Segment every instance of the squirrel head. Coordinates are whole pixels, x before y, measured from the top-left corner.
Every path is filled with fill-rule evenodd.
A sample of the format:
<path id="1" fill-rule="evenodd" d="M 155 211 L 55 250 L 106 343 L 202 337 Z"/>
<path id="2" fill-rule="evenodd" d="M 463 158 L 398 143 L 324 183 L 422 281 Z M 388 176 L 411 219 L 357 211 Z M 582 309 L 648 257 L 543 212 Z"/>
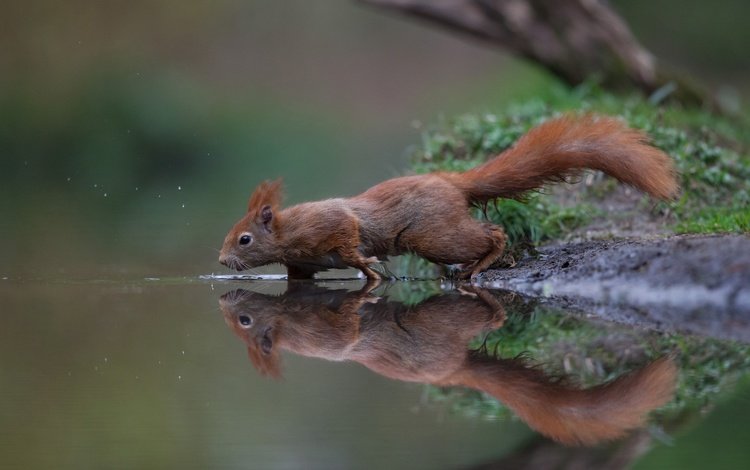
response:
<path id="1" fill-rule="evenodd" d="M 268 296 L 241 289 L 237 289 L 221 296 L 219 303 L 226 323 L 237 337 L 242 339 L 246 346 L 248 355 L 253 365 L 261 374 L 277 378 L 281 378 L 281 361 L 278 345 L 279 334 L 283 327 L 283 315 L 278 314 L 278 300 Z"/>
<path id="2" fill-rule="evenodd" d="M 265 181 L 258 186 L 252 194 L 248 203 L 248 210 L 245 216 L 236 223 L 226 236 L 219 257 L 219 262 L 238 271 L 267 264 L 278 261 L 276 252 L 278 248 L 277 238 L 280 226 L 278 215 L 281 198 L 281 180 Z"/>

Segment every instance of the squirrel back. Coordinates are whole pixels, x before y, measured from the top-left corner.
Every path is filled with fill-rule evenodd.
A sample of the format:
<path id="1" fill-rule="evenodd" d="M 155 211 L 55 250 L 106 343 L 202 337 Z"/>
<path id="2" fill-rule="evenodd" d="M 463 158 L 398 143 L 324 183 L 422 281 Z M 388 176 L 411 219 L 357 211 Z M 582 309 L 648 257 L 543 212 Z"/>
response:
<path id="1" fill-rule="evenodd" d="M 630 128 L 618 119 L 593 115 L 578 116 L 567 115 L 546 122 L 534 128 L 518 140 L 515 145 L 487 162 L 463 173 L 452 175 L 454 183 L 461 188 L 472 203 L 482 203 L 495 198 L 516 198 L 549 182 L 559 181 L 578 174 L 583 169 L 599 170 L 625 183 L 658 198 L 671 199 L 677 194 L 678 189 L 673 162 L 665 153 L 648 143 L 648 138 L 643 132 Z"/>

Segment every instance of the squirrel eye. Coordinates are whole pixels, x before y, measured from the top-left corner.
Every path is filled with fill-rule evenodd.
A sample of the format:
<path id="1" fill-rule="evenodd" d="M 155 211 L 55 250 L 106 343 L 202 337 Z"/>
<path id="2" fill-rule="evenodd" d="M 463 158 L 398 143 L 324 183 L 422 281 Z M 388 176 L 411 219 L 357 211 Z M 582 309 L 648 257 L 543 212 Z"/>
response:
<path id="1" fill-rule="evenodd" d="M 247 234 L 243 234 L 239 239 L 239 243 L 242 245 L 246 245 L 250 243 L 252 239 L 251 235 Z"/>
<path id="2" fill-rule="evenodd" d="M 239 316 L 239 321 L 241 325 L 243 328 L 247 328 L 251 326 L 252 324 L 252 318 L 249 316 L 244 314 Z"/>

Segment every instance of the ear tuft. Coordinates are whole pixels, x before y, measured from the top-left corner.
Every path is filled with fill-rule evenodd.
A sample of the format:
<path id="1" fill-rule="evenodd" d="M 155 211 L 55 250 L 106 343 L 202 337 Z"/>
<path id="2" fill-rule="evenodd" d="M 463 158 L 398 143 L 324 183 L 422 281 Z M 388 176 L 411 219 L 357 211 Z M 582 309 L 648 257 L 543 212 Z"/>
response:
<path id="1" fill-rule="evenodd" d="M 263 376 L 269 376 L 275 379 L 280 379 L 282 376 L 281 360 L 277 352 L 273 352 L 269 355 L 262 354 L 257 345 L 248 345 L 247 350 L 249 359 L 258 372 Z"/>
<path id="2" fill-rule="evenodd" d="M 258 186 L 252 194 L 248 202 L 248 212 L 254 212 L 259 215 L 263 209 L 267 206 L 271 209 L 272 212 L 277 210 L 280 205 L 282 196 L 281 190 L 282 182 L 281 178 L 273 181 L 264 181 Z"/>

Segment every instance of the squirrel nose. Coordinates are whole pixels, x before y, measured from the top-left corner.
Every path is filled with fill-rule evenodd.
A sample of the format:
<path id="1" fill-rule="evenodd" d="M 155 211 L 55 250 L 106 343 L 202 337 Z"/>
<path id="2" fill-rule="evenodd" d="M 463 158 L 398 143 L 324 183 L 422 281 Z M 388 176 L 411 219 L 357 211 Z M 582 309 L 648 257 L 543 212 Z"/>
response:
<path id="1" fill-rule="evenodd" d="M 220 255 L 219 259 L 219 263 L 225 266 L 228 266 L 228 257 L 224 256 L 225 255 Z"/>

